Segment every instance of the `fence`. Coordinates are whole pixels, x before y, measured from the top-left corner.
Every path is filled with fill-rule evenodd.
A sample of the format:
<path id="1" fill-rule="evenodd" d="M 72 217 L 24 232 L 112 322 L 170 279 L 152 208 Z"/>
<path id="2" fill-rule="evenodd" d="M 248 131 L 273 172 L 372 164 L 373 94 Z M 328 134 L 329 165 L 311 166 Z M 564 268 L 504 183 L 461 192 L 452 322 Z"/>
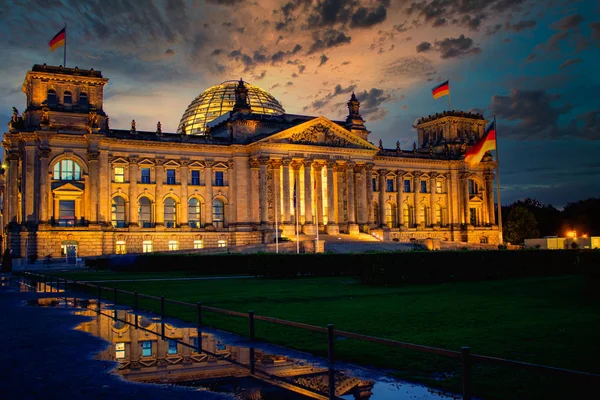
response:
<path id="1" fill-rule="evenodd" d="M 113 302 L 117 303 L 119 293 L 133 296 L 133 308 L 136 313 L 139 309 L 139 297 L 160 301 L 160 316 L 162 321 L 166 317 L 165 310 L 166 302 L 195 309 L 197 327 L 200 333 L 203 311 L 208 311 L 248 319 L 248 336 L 251 341 L 255 339 L 255 321 L 261 321 L 327 334 L 329 379 L 329 399 L 337 399 L 335 392 L 334 366 L 335 362 L 334 341 L 336 336 L 361 340 L 386 346 L 413 350 L 422 353 L 427 353 L 452 358 L 461 362 L 462 396 L 464 400 L 472 400 L 472 384 L 471 373 L 473 363 L 477 362 L 526 369 L 543 373 L 560 375 L 600 384 L 600 374 L 595 374 L 501 358 L 476 354 L 472 354 L 468 346 L 461 347 L 461 351 L 456 351 L 404 342 L 335 329 L 334 324 L 329 324 L 325 327 L 318 326 L 266 316 L 258 315 L 253 311 L 246 313 L 207 306 L 200 303 L 192 303 L 169 299 L 165 299 L 164 296 L 155 296 L 122 290 L 74 280 L 28 272 L 22 274 L 35 281 L 42 283 L 44 290 L 59 291 L 62 283 L 62 290 L 66 291 L 69 285 L 82 286 L 88 294 L 95 288 L 98 304 L 99 305 L 104 293 L 112 294 Z M 255 373 L 254 349 L 251 347 L 250 360 L 250 369 L 251 375 Z M 164 324 L 162 324 L 162 337 L 164 337 Z"/>

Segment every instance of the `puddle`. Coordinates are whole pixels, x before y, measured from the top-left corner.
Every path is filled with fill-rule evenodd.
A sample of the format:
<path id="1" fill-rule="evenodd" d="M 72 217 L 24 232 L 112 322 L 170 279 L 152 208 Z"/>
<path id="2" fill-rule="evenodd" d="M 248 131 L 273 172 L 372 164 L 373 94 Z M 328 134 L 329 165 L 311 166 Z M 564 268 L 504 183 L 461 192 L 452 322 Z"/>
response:
<path id="1" fill-rule="evenodd" d="M 110 345 L 96 356 L 100 359 L 116 362 L 114 373 L 134 382 L 184 385 L 204 391 L 227 393 L 234 399 L 248 400 L 255 399 L 299 400 L 304 399 L 328 399 L 330 371 L 325 360 L 281 347 L 260 343 L 250 342 L 245 338 L 225 332 L 206 328 L 199 333 L 197 329 L 182 322 L 175 326 L 153 315 L 144 313 L 136 314 L 132 310 L 102 303 L 99 314 L 96 299 L 79 299 L 54 297 L 31 300 L 28 305 L 56 307 L 74 307 L 74 314 L 90 317 L 89 321 L 82 323 L 76 328 L 106 340 Z M 366 399 L 381 400 L 422 399 L 461 399 L 459 395 L 444 393 L 427 387 L 398 380 L 383 374 L 336 361 L 334 373 L 336 399 Z"/>

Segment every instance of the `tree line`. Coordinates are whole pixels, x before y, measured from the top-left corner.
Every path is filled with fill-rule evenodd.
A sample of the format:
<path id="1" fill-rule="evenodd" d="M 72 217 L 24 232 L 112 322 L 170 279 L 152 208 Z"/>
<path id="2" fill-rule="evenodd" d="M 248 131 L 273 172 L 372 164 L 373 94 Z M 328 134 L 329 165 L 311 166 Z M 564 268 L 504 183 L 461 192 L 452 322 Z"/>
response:
<path id="1" fill-rule="evenodd" d="M 577 235 L 600 236 L 600 198 L 590 198 L 567 204 L 561 211 L 550 204 L 544 204 L 534 198 L 528 198 L 514 202 L 507 206 L 502 206 L 503 233 L 504 241 L 513 244 L 523 244 L 526 238 L 537 238 L 547 236 L 554 236 L 563 237 L 567 236 L 567 232 L 575 231 Z"/>

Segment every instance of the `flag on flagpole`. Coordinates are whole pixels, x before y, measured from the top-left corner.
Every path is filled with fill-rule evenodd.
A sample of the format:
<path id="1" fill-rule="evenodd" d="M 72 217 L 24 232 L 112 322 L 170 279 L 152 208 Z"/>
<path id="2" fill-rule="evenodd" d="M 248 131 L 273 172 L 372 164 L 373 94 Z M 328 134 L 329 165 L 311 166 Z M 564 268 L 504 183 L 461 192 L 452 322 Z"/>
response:
<path id="1" fill-rule="evenodd" d="M 437 99 L 446 95 L 450 95 L 449 88 L 449 82 L 448 80 L 444 82 L 437 86 L 432 89 L 432 94 L 434 99 Z"/>
<path id="2" fill-rule="evenodd" d="M 496 134 L 495 121 L 490 124 L 490 125 L 487 129 L 482 139 L 475 145 L 468 150 L 465 154 L 465 160 L 471 168 L 476 167 L 480 162 L 486 152 L 492 150 L 496 149 Z"/>
<path id="3" fill-rule="evenodd" d="M 49 42 L 50 51 L 52 52 L 59 47 L 64 46 L 66 43 L 66 27 L 65 27 L 59 31 Z"/>

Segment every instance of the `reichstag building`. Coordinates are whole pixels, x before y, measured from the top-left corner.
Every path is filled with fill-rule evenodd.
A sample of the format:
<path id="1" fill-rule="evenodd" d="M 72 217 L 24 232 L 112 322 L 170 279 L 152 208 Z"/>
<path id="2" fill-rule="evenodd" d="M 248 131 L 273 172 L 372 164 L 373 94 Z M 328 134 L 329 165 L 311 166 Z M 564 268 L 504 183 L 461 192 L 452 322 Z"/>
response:
<path id="1" fill-rule="evenodd" d="M 155 131 L 138 131 L 134 119 L 129 130 L 112 129 L 103 107 L 103 89 L 108 81 L 100 71 L 35 64 L 26 74 L 22 87 L 27 105 L 21 115 L 16 107 L 3 142 L 5 158 L 0 184 L 2 199 L 2 245 L 13 249 L 15 256 L 60 257 L 68 247 L 76 249 L 79 256 L 193 249 L 274 242 L 275 234 L 295 240 L 297 228 L 304 235 L 371 234 L 384 241 L 435 238 L 448 241 L 495 244 L 500 240 L 495 217 L 493 183 L 495 163 L 489 154 L 472 170 L 464 160 L 464 154 L 484 133 L 486 122 L 481 114 L 450 111 L 421 118 L 415 125 L 418 135 L 412 149 L 388 148 L 369 142 L 369 132 L 360 113 L 360 104 L 354 94 L 348 99 L 346 120 L 338 121 L 324 117 L 288 114 L 278 100 L 260 88 L 242 80 L 226 81 L 202 92 L 184 112 L 176 133 L 164 132 L 159 122 Z"/>

